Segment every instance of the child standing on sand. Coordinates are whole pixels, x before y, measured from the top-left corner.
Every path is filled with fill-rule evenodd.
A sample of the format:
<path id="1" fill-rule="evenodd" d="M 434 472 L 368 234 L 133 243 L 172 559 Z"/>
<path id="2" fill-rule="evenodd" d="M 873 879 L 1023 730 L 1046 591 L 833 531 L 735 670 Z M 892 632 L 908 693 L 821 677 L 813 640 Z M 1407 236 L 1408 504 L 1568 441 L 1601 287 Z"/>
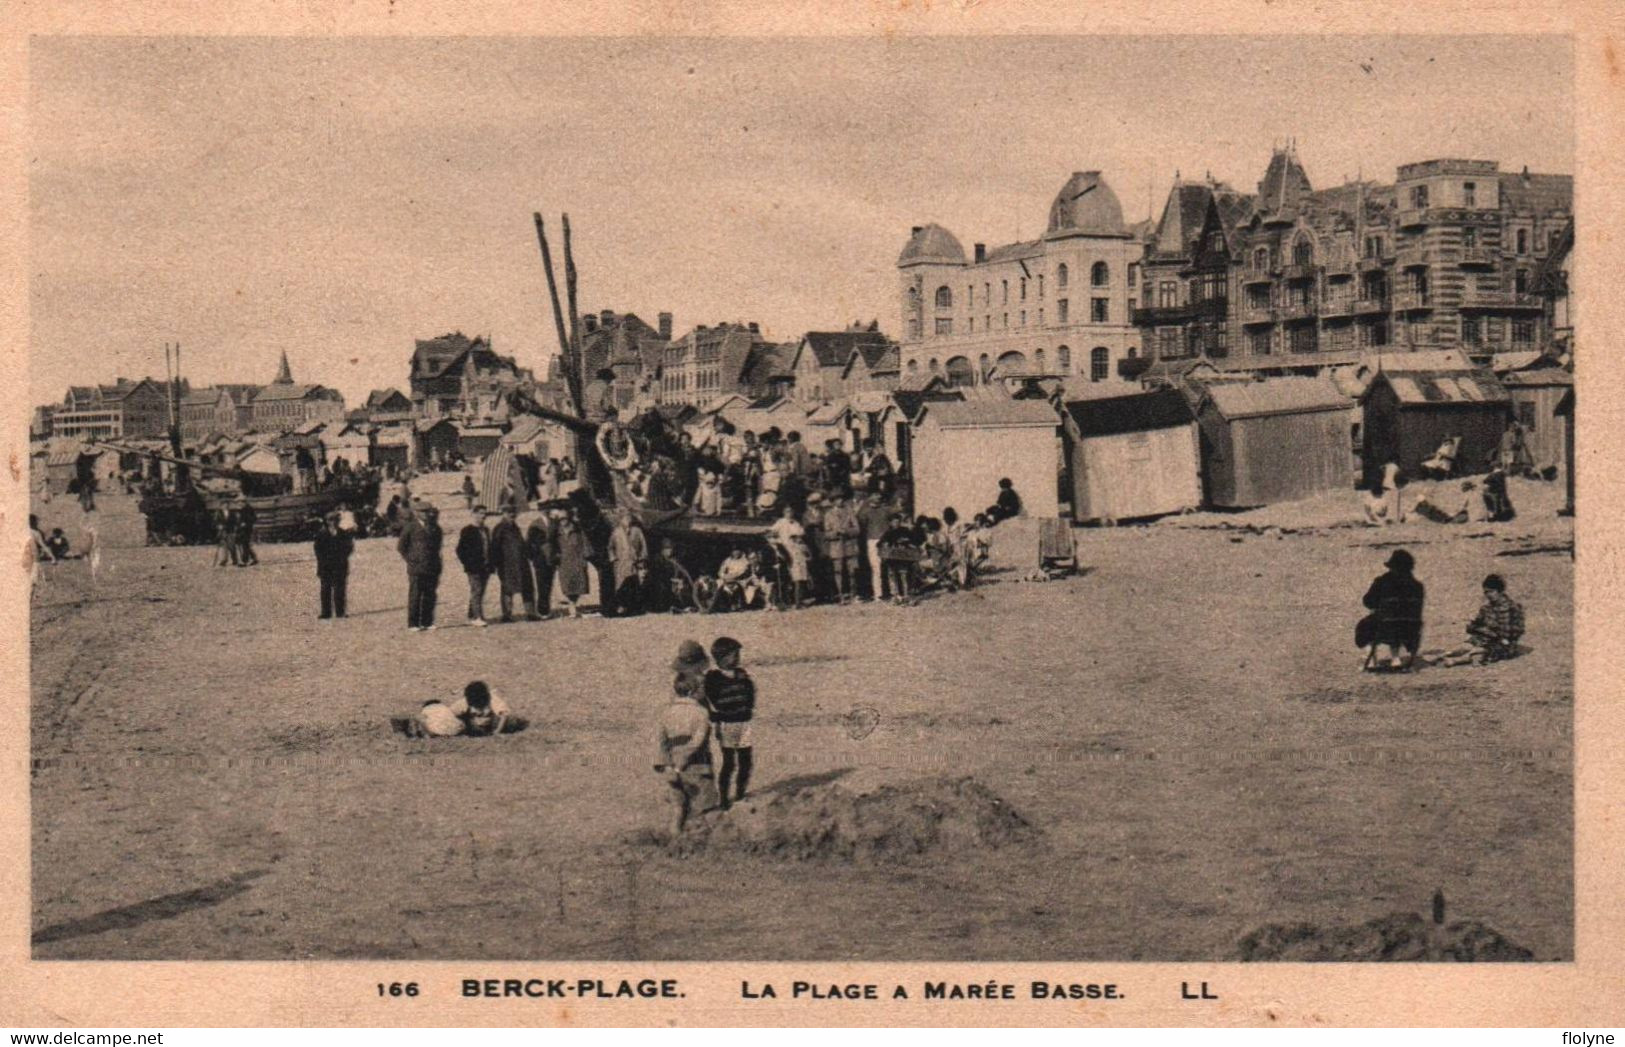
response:
<path id="1" fill-rule="evenodd" d="M 690 814 L 709 806 L 715 790 L 709 742 L 711 729 L 707 712 L 697 699 L 698 685 L 693 676 L 681 672 L 673 679 L 673 696 L 660 715 L 658 733 L 658 754 L 654 769 L 664 777 L 668 786 L 666 797 L 674 808 L 670 830 L 673 836 L 681 833 Z"/>
<path id="2" fill-rule="evenodd" d="M 725 810 L 730 804 L 729 787 L 737 771 L 737 790 L 731 800 L 743 800 L 747 794 L 752 767 L 752 746 L 751 727 L 756 697 L 754 682 L 740 664 L 742 644 L 731 637 L 721 637 L 712 644 L 711 653 L 716 667 L 706 673 L 704 680 L 704 698 L 722 753 L 722 765 L 719 778 L 720 804 Z"/>

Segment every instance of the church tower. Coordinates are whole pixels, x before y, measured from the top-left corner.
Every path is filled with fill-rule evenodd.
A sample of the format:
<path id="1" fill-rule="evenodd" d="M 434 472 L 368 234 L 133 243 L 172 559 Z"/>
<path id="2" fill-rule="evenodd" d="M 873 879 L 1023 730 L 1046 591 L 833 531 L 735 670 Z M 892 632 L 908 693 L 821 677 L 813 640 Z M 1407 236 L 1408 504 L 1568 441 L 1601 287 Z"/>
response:
<path id="1" fill-rule="evenodd" d="M 279 368 L 276 376 L 272 384 L 290 385 L 294 384 L 288 359 L 284 349 L 281 354 Z"/>

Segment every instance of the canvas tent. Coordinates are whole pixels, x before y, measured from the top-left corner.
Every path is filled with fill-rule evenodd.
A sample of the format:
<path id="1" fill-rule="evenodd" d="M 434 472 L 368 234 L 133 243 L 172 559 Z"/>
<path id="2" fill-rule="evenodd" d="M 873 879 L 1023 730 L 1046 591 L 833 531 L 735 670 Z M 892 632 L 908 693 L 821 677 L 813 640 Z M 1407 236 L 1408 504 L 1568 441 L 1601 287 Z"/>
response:
<path id="1" fill-rule="evenodd" d="M 1218 383 L 1205 387 L 1197 409 L 1206 504 L 1222 507 L 1250 507 L 1302 499 L 1327 491 L 1353 488 L 1354 405 L 1329 377 L 1279 377 L 1258 381 Z"/>
<path id="2" fill-rule="evenodd" d="M 1024 515 L 1043 517 L 1058 516 L 1058 479 L 1060 463 L 1056 413 L 1048 402 L 1037 400 L 984 399 L 973 401 L 926 402 L 914 420 L 910 443 L 915 511 L 939 517 L 944 508 L 952 507 L 966 517 L 993 504 L 999 492 L 998 480 L 1009 477 L 1022 500 Z"/>
<path id="3" fill-rule="evenodd" d="M 1168 387 L 1122 396 L 1076 400 L 1065 403 L 1065 427 L 1074 521 L 1136 519 L 1196 508 L 1202 502 L 1197 427 L 1186 395 L 1175 389 Z"/>
<path id="4" fill-rule="evenodd" d="M 1374 378 L 1360 401 L 1364 412 L 1362 461 L 1367 487 L 1376 482 L 1386 461 L 1395 461 L 1404 475 L 1413 477 L 1447 438 L 1460 438 L 1455 461 L 1457 474 L 1483 473 L 1497 454 L 1509 417 L 1508 391 L 1488 371 L 1379 371 Z"/>

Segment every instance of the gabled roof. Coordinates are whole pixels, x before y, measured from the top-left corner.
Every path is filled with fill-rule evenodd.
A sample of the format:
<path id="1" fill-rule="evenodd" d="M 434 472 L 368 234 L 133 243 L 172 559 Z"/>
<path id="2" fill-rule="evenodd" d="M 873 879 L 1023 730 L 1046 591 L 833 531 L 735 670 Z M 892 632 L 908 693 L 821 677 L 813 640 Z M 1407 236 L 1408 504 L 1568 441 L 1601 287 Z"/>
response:
<path id="1" fill-rule="evenodd" d="M 545 429 L 545 424 L 540 418 L 530 415 L 524 415 L 515 420 L 509 431 L 502 436 L 501 443 L 515 445 L 531 443 Z"/>
<path id="2" fill-rule="evenodd" d="M 1509 387 L 1537 387 L 1572 386 L 1574 381 L 1572 372 L 1555 363 L 1549 363 L 1543 366 L 1530 367 L 1497 376 L 1503 385 Z"/>
<path id="3" fill-rule="evenodd" d="M 860 346 L 869 346 L 877 353 L 884 350 L 889 343 L 885 336 L 877 332 L 859 331 L 819 332 L 809 331 L 803 337 L 801 346 L 812 351 L 820 367 L 842 367 L 847 363 L 852 352 Z"/>
<path id="4" fill-rule="evenodd" d="M 1380 370 L 1390 372 L 1475 370 L 1476 366 L 1459 350 L 1430 350 L 1408 351 L 1401 350 L 1373 357 L 1373 361 Z"/>
<path id="5" fill-rule="evenodd" d="M 370 410 L 384 406 L 388 401 L 398 398 L 406 401 L 410 407 L 410 398 L 393 387 L 381 389 L 375 389 L 370 392 L 365 403 L 365 407 Z"/>
<path id="6" fill-rule="evenodd" d="M 1158 389 L 1129 395 L 1067 402 L 1063 407 L 1081 437 L 1105 436 L 1178 427 L 1192 423 L 1193 417 L 1190 406 L 1184 395 L 1174 389 Z"/>
<path id="7" fill-rule="evenodd" d="M 1527 174 L 1502 172 L 1499 177 L 1502 211 L 1507 211 L 1538 214 L 1573 211 L 1573 176 L 1561 174 Z"/>
<path id="8" fill-rule="evenodd" d="M 315 384 L 296 384 L 274 384 L 261 387 L 254 397 L 254 403 L 305 399 L 315 393 L 323 391 L 323 387 Z"/>
<path id="9" fill-rule="evenodd" d="M 444 416 L 432 418 L 418 418 L 413 420 L 412 425 L 415 431 L 421 433 L 426 432 L 441 425 L 451 425 L 455 428 L 455 422 L 449 417 Z"/>
<path id="10" fill-rule="evenodd" d="M 309 419 L 294 428 L 291 432 L 301 435 L 307 435 L 315 433 L 321 430 L 326 423 L 324 420 L 316 419 Z"/>
<path id="11" fill-rule="evenodd" d="M 182 406 L 213 406 L 217 405 L 222 395 L 225 395 L 223 390 L 211 387 L 201 387 L 191 391 L 181 398 Z"/>
<path id="12" fill-rule="evenodd" d="M 1217 382 L 1207 386 L 1203 399 L 1204 404 L 1211 404 L 1221 416 L 1229 420 L 1256 417 L 1351 409 L 1351 401 L 1331 379 L 1323 377 L 1281 377 L 1249 382 Z"/>
<path id="13" fill-rule="evenodd" d="M 942 428 L 994 428 L 1056 426 L 1059 422 L 1054 409 L 1047 401 L 1039 400 L 988 399 L 936 401 L 924 403 L 915 419 L 917 424 L 929 418 Z"/>
<path id="14" fill-rule="evenodd" d="M 1374 378 L 1367 395 L 1382 383 L 1392 388 L 1401 406 L 1435 406 L 1455 404 L 1504 403 L 1509 399 L 1505 387 L 1488 371 L 1419 371 L 1391 372 L 1383 371 Z"/>

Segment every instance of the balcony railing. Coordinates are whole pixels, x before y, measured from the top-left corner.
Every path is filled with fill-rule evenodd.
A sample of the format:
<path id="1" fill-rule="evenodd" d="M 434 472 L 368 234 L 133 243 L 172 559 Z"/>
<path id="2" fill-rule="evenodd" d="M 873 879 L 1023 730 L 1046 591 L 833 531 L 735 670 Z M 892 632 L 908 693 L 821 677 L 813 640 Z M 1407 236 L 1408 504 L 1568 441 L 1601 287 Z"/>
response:
<path id="1" fill-rule="evenodd" d="M 1297 264 L 1295 263 L 1282 266 L 1281 275 L 1285 280 L 1296 280 L 1313 279 L 1317 272 L 1317 266 L 1312 263 Z"/>
<path id="2" fill-rule="evenodd" d="M 1355 269 L 1354 259 L 1346 256 L 1340 256 L 1325 263 L 1324 270 L 1328 277 L 1337 277 L 1351 275 Z"/>
<path id="3" fill-rule="evenodd" d="M 1430 211 L 1426 208 L 1410 208 L 1399 210 L 1397 217 L 1397 225 L 1402 228 L 1411 228 L 1427 226 L 1430 220 Z"/>
<path id="4" fill-rule="evenodd" d="M 1241 310 L 1241 319 L 1244 324 L 1269 323 L 1274 321 L 1275 317 L 1273 308 L 1268 305 L 1244 305 Z"/>
<path id="5" fill-rule="evenodd" d="M 1464 267 L 1486 267 L 1494 264 L 1496 252 L 1489 248 L 1483 247 L 1464 247 L 1461 252 L 1460 265 Z"/>
<path id="6" fill-rule="evenodd" d="M 1343 317 L 1352 315 L 1354 311 L 1354 300 L 1347 298 L 1340 298 L 1336 299 L 1330 299 L 1320 305 L 1320 315 L 1325 318 Z"/>
<path id="7" fill-rule="evenodd" d="M 1394 304 L 1396 311 L 1411 311 L 1429 309 L 1433 308 L 1429 296 L 1424 292 L 1412 291 L 1402 291 L 1395 294 L 1394 299 Z"/>
<path id="8" fill-rule="evenodd" d="M 1544 310 L 1545 301 L 1538 295 L 1502 290 L 1470 290 L 1463 294 L 1462 308 L 1482 308 L 1528 310 Z"/>
<path id="9" fill-rule="evenodd" d="M 1131 313 L 1131 323 L 1141 326 L 1180 323 L 1190 318 L 1188 307 L 1182 305 L 1174 306 L 1158 306 L 1136 307 Z"/>
<path id="10" fill-rule="evenodd" d="M 1263 284 L 1272 283 L 1276 275 L 1269 267 L 1263 267 L 1249 266 L 1242 271 L 1241 281 L 1243 285 Z"/>
<path id="11" fill-rule="evenodd" d="M 1282 320 L 1289 321 L 1312 319 L 1318 314 L 1318 303 L 1311 301 L 1293 301 L 1285 303 L 1278 307 L 1277 313 Z"/>
<path id="12" fill-rule="evenodd" d="M 1402 268 L 1426 268 L 1431 264 L 1427 252 L 1421 249 L 1414 248 L 1398 252 L 1397 263 Z"/>
<path id="13" fill-rule="evenodd" d="M 1353 311 L 1358 315 L 1364 315 L 1382 313 L 1387 313 L 1389 309 L 1388 300 L 1384 297 L 1363 297 L 1353 300 Z"/>

